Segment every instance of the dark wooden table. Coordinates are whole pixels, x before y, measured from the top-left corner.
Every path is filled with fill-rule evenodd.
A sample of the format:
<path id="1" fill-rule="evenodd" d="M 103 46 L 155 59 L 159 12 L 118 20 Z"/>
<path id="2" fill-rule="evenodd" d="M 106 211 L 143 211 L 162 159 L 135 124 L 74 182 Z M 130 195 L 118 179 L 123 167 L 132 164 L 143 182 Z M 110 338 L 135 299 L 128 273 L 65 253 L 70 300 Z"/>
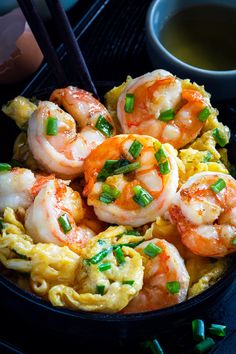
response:
<path id="1" fill-rule="evenodd" d="M 76 26 L 76 33 L 93 78 L 100 88 L 100 96 L 109 87 L 122 82 L 128 74 L 134 77 L 153 70 L 146 50 L 145 33 L 145 17 L 150 1 L 144 0 L 99 0 L 95 1 L 85 0 L 79 0 L 77 5 L 69 11 L 69 16 L 73 25 Z M 31 328 L 27 322 L 26 318 L 18 318 L 10 309 L 2 308 L 0 292 L 0 316 L 1 324 L 0 338 L 18 347 L 19 351 L 7 348 L 7 346 L 0 345 L 0 353 L 27 353 L 31 354 L 42 353 L 79 353 L 83 354 L 98 353 L 150 353 L 139 345 L 138 340 L 136 345 L 123 344 L 115 342 L 114 347 L 106 348 L 98 348 L 90 343 L 79 341 L 70 341 L 66 338 L 59 338 L 53 333 L 45 333 L 41 327 Z M 228 328 L 227 335 L 224 339 L 216 340 L 216 347 L 210 352 L 216 354 L 236 354 L 236 283 L 234 283 L 221 301 L 210 308 L 205 314 L 204 320 L 208 323 L 217 323 L 226 324 Z M 0 86 L 0 102 L 2 103 L 21 93 L 30 82 L 30 88 L 27 92 L 34 93 L 56 84 L 48 69 L 44 67 L 37 77 L 33 75 L 22 82 L 8 86 Z M 189 354 L 193 352 L 193 343 L 191 333 L 191 323 L 173 333 L 170 323 L 170 333 L 166 336 L 157 336 L 166 354 Z M 230 119 L 236 119 L 236 110 L 230 102 L 216 102 L 217 107 L 223 110 Z M 2 142 L 0 153 L 6 148 L 4 133 L 0 129 L 0 138 Z M 49 20 L 47 25 L 54 38 L 55 43 L 59 44 L 53 31 L 53 27 Z M 64 65 L 68 67 L 62 47 L 60 52 Z"/>

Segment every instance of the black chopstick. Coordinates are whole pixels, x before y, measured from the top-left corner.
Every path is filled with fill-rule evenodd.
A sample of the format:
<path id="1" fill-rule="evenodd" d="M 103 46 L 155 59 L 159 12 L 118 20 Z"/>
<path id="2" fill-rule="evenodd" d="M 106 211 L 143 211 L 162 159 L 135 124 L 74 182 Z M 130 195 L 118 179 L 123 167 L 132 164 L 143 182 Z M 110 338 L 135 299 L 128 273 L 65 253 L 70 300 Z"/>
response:
<path id="1" fill-rule="evenodd" d="M 87 91 L 93 92 L 94 96 L 98 97 L 97 91 L 93 82 L 87 66 L 73 31 L 70 24 L 66 13 L 64 9 L 59 0 L 46 0 L 49 9 L 55 25 L 62 39 L 64 44 L 70 61 L 73 69 L 73 78 L 81 81 L 82 85 L 86 88 Z"/>
<path id="2" fill-rule="evenodd" d="M 67 85 L 68 83 L 66 76 L 52 43 L 48 35 L 47 31 L 43 22 L 37 11 L 35 4 L 32 0 L 17 0 L 20 7 L 34 35 L 42 51 L 44 56 L 52 71 L 59 85 Z"/>
<path id="3" fill-rule="evenodd" d="M 73 80 L 78 80 L 82 84 L 82 88 L 93 93 L 94 96 L 98 98 L 97 90 L 93 82 L 82 53 L 77 42 L 67 16 L 59 0 L 46 0 L 50 12 L 67 52 L 71 65 L 70 72 L 73 76 Z M 51 68 L 54 75 L 58 83 L 63 86 L 68 84 L 66 74 L 57 55 L 43 21 L 38 13 L 34 0 L 17 0 L 20 7 L 42 51 L 47 62 Z"/>

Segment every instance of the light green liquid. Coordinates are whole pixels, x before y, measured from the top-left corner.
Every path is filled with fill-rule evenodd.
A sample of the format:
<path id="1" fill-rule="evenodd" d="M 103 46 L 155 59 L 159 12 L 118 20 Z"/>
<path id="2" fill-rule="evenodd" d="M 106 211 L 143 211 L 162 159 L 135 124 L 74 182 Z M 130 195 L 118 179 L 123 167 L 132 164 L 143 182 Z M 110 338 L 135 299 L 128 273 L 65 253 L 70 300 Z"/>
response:
<path id="1" fill-rule="evenodd" d="M 205 6 L 203 5 L 186 9 L 178 13 L 169 19 L 165 24 L 160 34 L 160 39 L 162 43 L 167 49 L 171 53 L 180 60 L 191 65 L 201 68 L 211 70 L 232 70 L 236 69 L 236 10 L 222 6 L 210 5 Z"/>

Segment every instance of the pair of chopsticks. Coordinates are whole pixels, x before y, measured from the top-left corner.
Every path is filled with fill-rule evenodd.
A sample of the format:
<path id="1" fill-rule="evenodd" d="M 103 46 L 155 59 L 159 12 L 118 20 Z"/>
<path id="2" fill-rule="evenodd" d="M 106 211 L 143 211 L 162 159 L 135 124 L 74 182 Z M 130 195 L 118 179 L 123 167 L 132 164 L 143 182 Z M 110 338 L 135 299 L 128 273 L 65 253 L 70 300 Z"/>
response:
<path id="1" fill-rule="evenodd" d="M 45 0 L 51 15 L 55 27 L 66 49 L 70 62 L 70 70 L 73 75 L 73 81 L 77 79 L 85 90 L 91 92 L 94 96 L 98 98 L 97 90 L 93 82 L 87 66 L 82 53 L 76 39 L 66 13 L 59 0 Z M 45 58 L 53 73 L 59 85 L 63 86 L 68 84 L 67 76 L 58 57 L 49 35 L 43 21 L 40 16 L 34 0 L 17 0 L 20 7 L 37 41 L 43 53 Z"/>

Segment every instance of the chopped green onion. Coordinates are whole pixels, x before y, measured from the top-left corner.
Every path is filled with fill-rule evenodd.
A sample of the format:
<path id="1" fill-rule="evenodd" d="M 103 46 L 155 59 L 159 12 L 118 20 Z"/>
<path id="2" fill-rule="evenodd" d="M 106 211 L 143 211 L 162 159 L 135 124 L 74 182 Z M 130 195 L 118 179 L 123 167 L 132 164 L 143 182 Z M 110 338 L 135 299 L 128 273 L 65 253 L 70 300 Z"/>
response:
<path id="1" fill-rule="evenodd" d="M 121 284 L 128 285 L 132 286 L 135 282 L 134 280 L 133 280 L 126 280 L 121 282 L 123 283 Z"/>
<path id="2" fill-rule="evenodd" d="M 133 171 L 140 167 L 141 166 L 139 162 L 135 162 L 130 164 L 116 169 L 113 174 L 115 175 L 128 173 Z"/>
<path id="3" fill-rule="evenodd" d="M 166 284 L 167 290 L 168 288 L 169 293 L 174 294 L 179 293 L 180 289 L 180 283 L 177 281 L 173 281 L 171 282 L 167 282 Z"/>
<path id="4" fill-rule="evenodd" d="M 211 338 L 209 337 L 207 338 L 203 341 L 199 343 L 196 346 L 195 344 L 194 352 L 197 353 L 204 353 L 208 351 L 215 345 L 215 341 Z"/>
<path id="5" fill-rule="evenodd" d="M 231 242 L 232 245 L 235 246 L 236 246 L 236 237 L 234 237 Z"/>
<path id="6" fill-rule="evenodd" d="M 225 181 L 221 178 L 219 178 L 216 182 L 211 185 L 210 188 L 213 192 L 218 193 L 223 190 L 226 186 L 226 185 Z"/>
<path id="7" fill-rule="evenodd" d="M 137 230 L 128 230 L 123 234 L 127 235 L 131 235 L 140 236 L 140 232 Z"/>
<path id="8" fill-rule="evenodd" d="M 204 107 L 206 108 L 202 109 L 198 115 L 198 119 L 202 122 L 205 122 L 211 113 L 208 107 Z"/>
<path id="9" fill-rule="evenodd" d="M 106 241 L 101 239 L 100 238 L 97 242 L 101 245 L 105 245 L 106 243 Z"/>
<path id="10" fill-rule="evenodd" d="M 102 272 L 106 271 L 107 270 L 111 269 L 111 265 L 110 262 L 105 262 L 107 263 L 103 263 L 98 266 L 99 271 Z"/>
<path id="11" fill-rule="evenodd" d="M 155 157 L 158 163 L 161 163 L 165 161 L 167 157 L 162 146 L 161 146 L 157 152 L 155 153 Z"/>
<path id="12" fill-rule="evenodd" d="M 164 352 L 159 343 L 156 338 L 155 340 L 151 341 L 144 342 L 142 345 L 144 348 L 149 349 L 152 353 L 153 354 L 164 354 Z"/>
<path id="13" fill-rule="evenodd" d="M 118 263 L 121 264 L 125 262 L 125 257 L 121 247 L 117 247 L 115 250 L 115 255 Z"/>
<path id="14" fill-rule="evenodd" d="M 133 93 L 126 93 L 125 102 L 125 104 L 124 109 L 126 113 L 132 113 L 134 111 L 134 107 L 135 97 Z"/>
<path id="15" fill-rule="evenodd" d="M 59 222 L 63 230 L 63 231 L 65 234 L 72 230 L 72 227 L 68 218 L 67 214 L 65 214 L 61 215 L 58 219 L 58 223 Z"/>
<path id="16" fill-rule="evenodd" d="M 105 285 L 96 285 L 96 292 L 97 294 L 104 295 L 105 291 Z"/>
<path id="17" fill-rule="evenodd" d="M 224 337 L 226 334 L 226 328 L 228 328 L 224 325 L 215 324 L 211 324 L 209 330 L 209 332 L 213 335 L 221 337 Z"/>
<path id="18" fill-rule="evenodd" d="M 11 165 L 7 163 L 0 163 L 0 172 L 10 171 L 11 169 Z"/>
<path id="19" fill-rule="evenodd" d="M 112 135 L 113 131 L 113 126 L 107 121 L 103 115 L 100 115 L 98 118 L 98 119 L 95 126 L 97 130 L 99 130 L 101 133 L 107 137 L 110 137 Z"/>
<path id="20" fill-rule="evenodd" d="M 93 256 L 92 258 L 86 260 L 91 264 L 96 264 L 103 260 L 112 250 L 112 247 L 111 247 L 104 249 L 100 252 Z"/>
<path id="21" fill-rule="evenodd" d="M 130 164 L 131 163 L 127 160 L 123 159 L 119 160 L 107 160 L 104 164 L 104 165 L 100 171 L 97 176 L 97 181 L 103 181 L 103 183 L 106 179 L 108 177 L 114 174 L 114 170 L 118 169 L 119 168 Z"/>
<path id="22" fill-rule="evenodd" d="M 160 173 L 163 175 L 165 175 L 169 173 L 170 171 L 170 166 L 168 161 L 163 162 L 165 163 L 160 163 L 159 165 Z"/>
<path id="23" fill-rule="evenodd" d="M 124 244 L 121 243 L 113 246 L 114 251 L 116 248 L 125 246 L 126 247 L 134 248 L 143 242 L 143 240 L 136 242 L 132 242 Z"/>
<path id="24" fill-rule="evenodd" d="M 158 118 L 160 120 L 166 122 L 174 119 L 174 110 L 172 109 L 168 109 L 168 110 L 161 112 Z"/>
<path id="25" fill-rule="evenodd" d="M 150 243 L 144 248 L 143 252 L 148 256 L 152 258 L 156 257 L 156 256 L 162 252 L 162 249 L 154 244 L 154 243 L 150 242 L 152 243 Z"/>
<path id="26" fill-rule="evenodd" d="M 156 140 L 155 142 L 154 140 L 153 146 L 155 151 L 158 151 L 160 149 L 161 145 L 161 143 L 160 142 Z"/>
<path id="27" fill-rule="evenodd" d="M 108 204 L 114 201 L 119 197 L 120 193 L 120 192 L 116 187 L 112 187 L 107 184 L 103 184 L 102 188 L 102 192 L 99 197 L 99 200 L 103 202 L 104 203 Z"/>
<path id="28" fill-rule="evenodd" d="M 142 207 L 146 207 L 148 205 L 153 201 L 153 197 L 144 189 L 140 186 L 138 185 L 133 187 L 133 190 L 135 194 L 133 197 L 133 200 Z"/>
<path id="29" fill-rule="evenodd" d="M 202 160 L 203 163 L 205 163 L 209 161 L 212 157 L 212 155 L 208 150 Z"/>
<path id="30" fill-rule="evenodd" d="M 48 117 L 46 125 L 46 133 L 47 135 L 56 136 L 58 133 L 58 122 L 57 118 L 53 117 Z"/>
<path id="31" fill-rule="evenodd" d="M 229 140 L 228 136 L 217 128 L 215 128 L 212 133 L 213 136 L 216 142 L 222 147 L 224 147 L 229 141 Z"/>
<path id="32" fill-rule="evenodd" d="M 199 319 L 196 319 L 192 321 L 192 331 L 194 340 L 199 342 L 205 339 L 205 326 L 203 321 Z"/>
<path id="33" fill-rule="evenodd" d="M 138 157 L 143 146 L 139 141 L 135 139 L 131 146 L 130 146 L 129 150 L 128 150 L 130 154 L 131 154 L 134 159 L 136 159 Z"/>

